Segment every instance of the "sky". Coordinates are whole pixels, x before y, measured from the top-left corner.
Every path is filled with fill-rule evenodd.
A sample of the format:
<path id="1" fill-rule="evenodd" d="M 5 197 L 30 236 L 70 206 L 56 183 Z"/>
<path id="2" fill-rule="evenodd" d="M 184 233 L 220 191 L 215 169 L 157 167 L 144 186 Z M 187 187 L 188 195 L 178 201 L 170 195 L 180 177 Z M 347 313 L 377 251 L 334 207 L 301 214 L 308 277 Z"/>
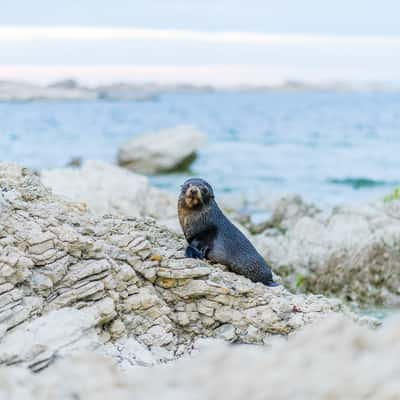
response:
<path id="1" fill-rule="evenodd" d="M 288 80 L 370 82 L 400 83 L 400 2 L 393 0 L 374 1 L 368 0 L 337 0 L 331 3 L 318 0 L 249 0 L 245 1 L 227 0 L 150 0 L 146 1 L 118 0 L 71 0 L 67 3 L 47 0 L 3 0 L 0 16 L 0 79 L 25 79 L 43 83 L 71 77 L 93 84 L 108 81 L 146 81 L 225 85 L 240 84 L 272 84 Z"/>

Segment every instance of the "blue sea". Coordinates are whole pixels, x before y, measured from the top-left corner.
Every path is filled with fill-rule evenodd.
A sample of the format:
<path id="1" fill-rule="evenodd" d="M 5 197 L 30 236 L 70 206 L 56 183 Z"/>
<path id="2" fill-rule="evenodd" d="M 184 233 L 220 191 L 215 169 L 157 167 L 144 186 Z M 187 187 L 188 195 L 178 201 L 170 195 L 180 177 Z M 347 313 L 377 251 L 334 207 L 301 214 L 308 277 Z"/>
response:
<path id="1" fill-rule="evenodd" d="M 322 206 L 372 200 L 384 196 L 400 183 L 400 93 L 322 92 L 232 92 L 176 93 L 163 94 L 147 101 L 45 101 L 0 103 L 0 160 L 16 162 L 35 169 L 63 167 L 74 157 L 115 162 L 118 146 L 136 135 L 182 124 L 194 125 L 208 135 L 208 143 L 200 152 L 189 173 L 157 176 L 151 178 L 154 184 L 176 192 L 181 182 L 189 175 L 201 176 L 210 181 L 218 193 L 275 195 L 294 192 Z"/>

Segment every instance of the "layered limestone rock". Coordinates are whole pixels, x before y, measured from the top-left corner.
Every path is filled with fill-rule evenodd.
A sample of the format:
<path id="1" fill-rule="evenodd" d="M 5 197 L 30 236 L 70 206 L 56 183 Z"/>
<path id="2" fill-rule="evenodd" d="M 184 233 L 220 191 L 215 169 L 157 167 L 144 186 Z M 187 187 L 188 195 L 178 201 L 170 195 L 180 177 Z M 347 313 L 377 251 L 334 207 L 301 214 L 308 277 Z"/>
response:
<path id="1" fill-rule="evenodd" d="M 179 126 L 174 128 L 164 129 L 155 133 L 150 133 L 133 138 L 120 147 L 118 155 L 118 163 L 122 166 L 140 173 L 151 173 L 149 174 L 168 172 L 187 168 L 195 158 L 196 152 L 206 141 L 206 135 L 191 126 Z"/>
<path id="2" fill-rule="evenodd" d="M 254 239 L 262 253 L 270 262 L 275 272 L 282 276 L 287 286 L 293 290 L 297 290 L 341 296 L 345 299 L 367 304 L 400 305 L 400 201 L 384 202 L 360 206 L 347 206 L 337 207 L 329 211 L 321 212 L 314 207 L 303 204 L 296 198 L 291 206 L 286 198 L 277 207 L 274 216 L 281 216 L 265 224 L 268 228 Z"/>
<path id="3" fill-rule="evenodd" d="M 361 327 L 344 318 L 333 317 L 308 326 L 289 340 L 274 340 L 270 347 L 250 346 L 234 346 L 216 342 L 189 360 L 181 360 L 172 365 L 149 368 L 132 368 L 123 373 L 117 369 L 111 360 L 93 353 L 82 353 L 57 359 L 51 367 L 36 375 L 26 369 L 16 366 L 0 369 L 0 397 L 8 400 L 95 399 L 145 399 L 188 400 L 228 398 L 233 400 L 252 399 L 300 400 L 363 399 L 398 400 L 400 389 L 400 365 L 398 361 L 400 353 L 400 317 L 397 315 L 383 325 L 379 330 L 373 331 Z"/>
<path id="4" fill-rule="evenodd" d="M 333 314 L 342 309 L 341 303 L 320 296 L 292 295 L 282 287 L 270 288 L 252 282 L 241 276 L 227 272 L 220 266 L 183 258 L 184 238 L 158 226 L 154 220 L 141 218 L 100 217 L 87 211 L 84 204 L 70 202 L 52 194 L 43 186 L 38 177 L 15 165 L 0 164 L 0 364 L 8 366 L 27 366 L 36 371 L 46 367 L 59 357 L 88 350 L 100 352 L 125 365 L 151 365 L 158 362 L 171 360 L 190 353 L 195 342 L 200 338 L 219 338 L 238 343 L 268 343 L 273 335 L 288 335 L 309 323 Z"/>

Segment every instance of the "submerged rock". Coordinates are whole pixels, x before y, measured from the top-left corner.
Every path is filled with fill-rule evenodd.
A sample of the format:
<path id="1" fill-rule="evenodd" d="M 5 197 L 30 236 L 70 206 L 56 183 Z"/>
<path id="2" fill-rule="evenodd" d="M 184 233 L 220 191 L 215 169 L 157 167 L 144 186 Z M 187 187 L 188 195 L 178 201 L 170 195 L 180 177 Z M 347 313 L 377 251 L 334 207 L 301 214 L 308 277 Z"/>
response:
<path id="1" fill-rule="evenodd" d="M 200 338 L 221 338 L 238 343 L 268 343 L 274 335 L 288 335 L 307 324 L 343 310 L 340 302 L 320 296 L 293 295 L 282 287 L 269 288 L 205 262 L 183 258 L 184 238 L 160 226 L 153 220 L 142 218 L 122 218 L 111 215 L 100 217 L 87 211 L 81 203 L 74 203 L 53 195 L 40 181 L 38 177 L 15 165 L 0 164 L 0 365 L 28 366 L 33 370 L 40 370 L 52 364 L 57 358 L 87 350 L 109 355 L 119 364 L 141 365 L 169 361 L 191 353 L 194 343 Z"/>
<path id="2" fill-rule="evenodd" d="M 206 140 L 205 134 L 190 126 L 180 126 L 170 129 L 164 129 L 158 132 L 146 134 L 132 139 L 121 146 L 118 155 L 118 163 L 122 166 L 137 172 L 151 174 L 169 172 L 187 168 L 194 159 L 198 149 Z"/>
<path id="3" fill-rule="evenodd" d="M 66 167 L 81 167 L 83 162 L 82 157 L 76 156 L 77 157 L 73 157 L 67 162 Z"/>

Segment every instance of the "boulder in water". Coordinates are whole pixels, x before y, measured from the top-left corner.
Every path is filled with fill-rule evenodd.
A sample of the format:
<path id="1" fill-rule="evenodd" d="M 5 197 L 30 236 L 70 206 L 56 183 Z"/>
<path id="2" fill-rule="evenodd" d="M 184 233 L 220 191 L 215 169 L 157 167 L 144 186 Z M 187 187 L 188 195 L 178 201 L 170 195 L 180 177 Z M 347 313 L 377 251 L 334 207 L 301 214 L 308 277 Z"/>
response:
<path id="1" fill-rule="evenodd" d="M 149 174 L 170 172 L 187 168 L 195 158 L 196 152 L 206 140 L 205 134 L 190 126 L 178 126 L 177 128 L 165 129 L 155 133 L 150 133 L 137 137 L 131 139 L 120 147 L 118 155 L 118 163 L 122 166 L 137 172 Z"/>

